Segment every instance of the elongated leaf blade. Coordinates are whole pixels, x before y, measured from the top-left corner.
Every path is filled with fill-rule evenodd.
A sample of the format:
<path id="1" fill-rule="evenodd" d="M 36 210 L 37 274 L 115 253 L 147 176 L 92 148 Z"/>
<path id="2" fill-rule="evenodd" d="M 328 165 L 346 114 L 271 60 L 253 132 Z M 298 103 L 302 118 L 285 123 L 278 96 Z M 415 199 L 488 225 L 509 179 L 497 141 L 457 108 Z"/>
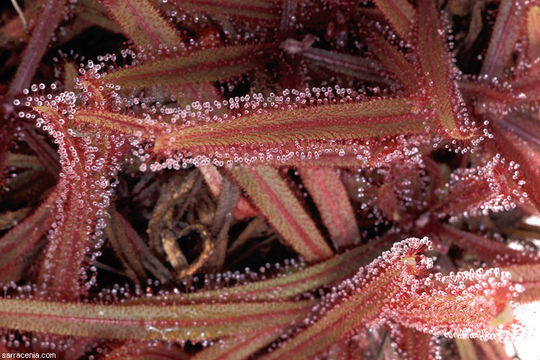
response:
<path id="1" fill-rule="evenodd" d="M 393 81 L 384 77 L 381 77 L 381 73 L 384 71 L 382 67 L 372 60 L 367 58 L 316 48 L 310 48 L 302 52 L 303 57 L 310 64 L 338 73 L 353 77 L 362 81 L 391 86 Z"/>
<path id="2" fill-rule="evenodd" d="M 513 293 L 510 286 L 509 273 L 501 273 L 499 269 L 494 269 L 462 272 L 445 276 L 438 274 L 426 276 L 421 274 L 430 266 L 430 261 L 420 255 L 421 251 L 431 245 L 427 239 L 410 239 L 394 244 L 391 250 L 384 253 L 367 266 L 361 269 L 353 278 L 342 283 L 335 292 L 328 294 L 321 304 L 322 312 L 307 318 L 305 322 L 309 324 L 306 329 L 267 355 L 262 359 L 305 359 L 320 354 L 332 344 L 376 321 L 382 317 L 412 329 L 435 335 L 456 336 L 480 337 L 500 340 L 511 335 L 516 328 L 510 303 Z"/>
<path id="3" fill-rule="evenodd" d="M 305 319 L 309 326 L 302 332 L 263 358 L 267 360 L 276 359 L 307 359 L 319 353 L 355 330 L 359 329 L 378 318 L 383 309 L 400 292 L 405 277 L 410 273 L 415 273 L 415 259 L 409 257 L 409 251 L 414 251 L 419 244 L 409 243 L 413 248 L 409 249 L 407 242 L 402 242 L 393 246 L 392 251 L 388 251 L 357 273 L 350 284 L 346 281 L 339 297 L 329 293 L 326 304 L 323 299 L 323 307 L 331 309 L 317 317 Z"/>
<path id="4" fill-rule="evenodd" d="M 189 12 L 198 13 L 204 13 L 216 16 L 224 16 L 228 18 L 237 18 L 246 21 L 258 21 L 274 23 L 279 20 L 279 13 L 281 1 L 264 0 L 255 2 L 243 0 L 228 0 L 224 1 L 220 0 L 175 0 L 174 5 Z"/>
<path id="5" fill-rule="evenodd" d="M 246 359 L 258 350 L 262 348 L 278 338 L 283 334 L 286 329 L 278 327 L 272 327 L 241 338 L 235 337 L 224 340 L 223 344 L 220 343 L 210 347 L 198 353 L 190 359 L 192 360 L 241 360 Z"/>
<path id="6" fill-rule="evenodd" d="M 10 85 L 8 93 L 12 95 L 20 93 L 24 88 L 28 87 L 33 76 L 54 34 L 54 32 L 64 17 L 66 9 L 67 0 L 50 0 L 43 2 L 43 7 L 39 13 L 38 18 L 32 32 L 32 35 L 24 51 L 20 62 L 14 77 Z"/>
<path id="7" fill-rule="evenodd" d="M 214 197 L 219 198 L 220 194 L 222 190 L 223 178 L 221 174 L 218 170 L 214 165 L 200 166 L 199 169 L 203 175 L 206 182 L 209 187 L 211 192 Z M 234 213 L 235 218 L 238 220 L 256 216 L 258 212 L 244 197 L 240 197 L 235 208 Z"/>
<path id="8" fill-rule="evenodd" d="M 538 166 L 535 166 L 535 162 L 528 158 L 528 153 L 524 152 L 522 144 L 520 147 L 520 138 L 516 139 L 513 135 L 503 131 L 499 125 L 493 123 L 492 130 L 495 136 L 492 146 L 499 152 L 509 161 L 513 161 L 519 165 L 519 176 L 524 182 L 521 186 L 526 192 L 529 200 L 533 203 L 536 208 L 540 210 L 540 194 L 538 191 L 540 182 L 538 180 L 539 171 Z M 515 183 L 514 174 L 510 172 L 506 172 L 505 175 L 507 178 L 509 183 Z"/>
<path id="9" fill-rule="evenodd" d="M 105 234 L 115 253 L 120 260 L 126 271 L 134 283 L 139 283 L 139 279 L 143 279 L 147 276 L 141 261 L 142 256 L 141 251 L 130 239 L 130 232 L 132 229 L 127 222 L 114 206 L 111 206 L 108 212 L 110 217 L 107 221 L 107 226 L 105 229 Z"/>
<path id="10" fill-rule="evenodd" d="M 44 332 L 50 334 L 73 336 L 82 336 L 106 339 L 161 340 L 183 340 L 202 341 L 227 336 L 247 335 L 266 327 L 284 326 L 302 319 L 313 305 L 314 301 L 259 303 L 202 304 L 173 306 L 125 305 L 98 305 L 77 303 L 51 302 L 36 300 L 0 299 L 0 327 L 4 329 L 14 329 L 26 331 Z"/>
<path id="11" fill-rule="evenodd" d="M 104 357 L 99 358 L 103 360 L 136 360 L 140 359 L 151 360 L 186 360 L 191 359 L 187 352 L 186 352 L 178 346 L 161 342 L 157 343 L 153 343 L 146 341 L 127 341 L 121 344 L 115 344 L 108 349 Z"/>
<path id="12" fill-rule="evenodd" d="M 528 58 L 530 62 L 537 62 L 536 68 L 539 68 L 538 62 L 540 61 L 540 5 L 534 5 L 530 7 L 527 16 L 527 26 L 528 48 L 527 52 Z"/>
<path id="13" fill-rule="evenodd" d="M 435 343 L 435 338 L 431 335 L 417 330 L 399 326 L 399 328 L 394 331 L 396 333 L 393 337 L 398 346 L 398 355 L 399 353 L 401 358 L 412 360 L 434 360 L 438 358 Z"/>
<path id="14" fill-rule="evenodd" d="M 496 77 L 502 75 L 503 70 L 507 66 L 521 31 L 521 25 L 524 20 L 522 15 L 527 7 L 524 0 L 501 0 L 499 7 L 495 24 L 486 55 L 482 67 L 481 74 Z"/>
<path id="15" fill-rule="evenodd" d="M 453 243 L 466 250 L 472 252 L 482 260 L 501 266 L 508 264 L 522 264 L 534 262 L 537 258 L 533 253 L 524 251 L 519 251 L 511 248 L 507 245 L 469 232 L 460 230 L 450 225 L 443 224 L 440 229 L 440 236 L 449 240 Z"/>
<path id="16" fill-rule="evenodd" d="M 456 339 L 455 341 L 458 349 L 459 355 L 461 360 L 478 360 L 478 358 L 472 340 L 468 339 Z"/>
<path id="17" fill-rule="evenodd" d="M 519 293 L 516 299 L 519 303 L 528 303 L 540 300 L 540 263 L 537 263 L 531 264 L 520 264 L 512 265 L 501 268 L 501 270 L 509 272 L 512 277 L 511 281 L 515 284 L 521 286 L 523 291 Z"/>
<path id="18" fill-rule="evenodd" d="M 106 131 L 96 132 L 84 137 L 73 136 L 68 130 L 66 123 L 61 115 L 66 104 L 59 100 L 47 102 L 33 109 L 40 115 L 39 121 L 45 122 L 51 134 L 62 139 L 58 141 L 61 169 L 59 177 L 57 197 L 55 201 L 57 215 L 48 236 L 48 242 L 38 276 L 42 297 L 54 299 L 75 300 L 88 289 L 83 283 L 85 266 L 91 256 L 91 251 L 105 225 L 103 219 L 105 212 L 109 205 L 110 192 L 107 191 L 110 179 L 119 169 L 118 163 L 125 155 L 124 140 Z"/>
<path id="19" fill-rule="evenodd" d="M 396 236 L 387 236 L 333 257 L 318 264 L 312 265 L 302 270 L 287 275 L 243 285 L 215 290 L 194 292 L 190 294 L 159 296 L 155 296 L 151 298 L 133 300 L 128 303 L 163 303 L 172 304 L 208 302 L 227 300 L 234 301 L 244 300 L 249 301 L 270 301 L 291 299 L 303 293 L 313 291 L 318 288 L 324 286 L 334 285 L 354 275 L 360 267 L 366 265 L 392 244 L 396 240 Z"/>
<path id="20" fill-rule="evenodd" d="M 359 139 L 425 132 L 425 115 L 417 108 L 412 99 L 379 99 L 361 102 L 340 103 L 316 106 L 302 107 L 297 106 L 274 110 L 260 109 L 234 119 L 205 125 L 183 128 L 157 138 L 154 151 L 173 151 L 200 153 L 201 150 L 210 148 L 227 150 L 233 148 L 246 149 L 263 146 L 268 147 L 279 146 L 285 150 L 287 145 L 295 150 L 297 143 L 322 143 L 330 139 L 336 140 Z"/>
<path id="21" fill-rule="evenodd" d="M 146 49 L 150 48 L 154 51 L 158 50 L 163 46 L 172 51 L 182 51 L 184 47 L 182 40 L 173 28 L 165 20 L 154 6 L 149 0 L 101 0 L 100 2 L 107 10 L 111 18 L 118 23 L 125 35 L 134 42 L 136 46 Z"/>
<path id="22" fill-rule="evenodd" d="M 405 89 L 411 93 L 418 91 L 418 87 L 421 82 L 421 79 L 415 67 L 415 64 L 412 64 L 409 59 L 406 58 L 403 53 L 387 40 L 383 35 L 376 32 L 371 32 L 366 36 L 364 40 L 367 44 L 369 49 L 378 59 L 382 64 L 386 70 L 391 72 L 400 82 L 404 89 Z"/>
<path id="23" fill-rule="evenodd" d="M 195 84 L 206 83 L 229 79 L 240 75 L 254 69 L 257 65 L 256 58 L 265 47 L 264 45 L 239 45 L 201 50 L 188 55 L 167 57 L 154 60 L 108 73 L 100 78 L 103 82 L 116 84 L 125 89 L 143 88 L 155 86 L 175 90 L 187 84 Z"/>
<path id="24" fill-rule="evenodd" d="M 134 116 L 121 114 L 98 109 L 83 109 L 74 114 L 74 121 L 78 123 L 89 124 L 95 125 L 96 127 L 118 132 L 129 135 L 151 139 L 155 137 L 161 132 L 159 125 L 155 120 L 138 118 Z"/>
<path id="25" fill-rule="evenodd" d="M 254 203 L 277 231 L 281 234 L 285 242 L 309 261 L 321 260 L 330 257 L 333 253 L 316 227 L 313 221 L 291 191 L 276 169 L 266 166 L 253 167 L 255 168 L 239 167 L 233 168 L 229 170 L 232 177 L 246 192 Z"/>
<path id="26" fill-rule="evenodd" d="M 469 129 L 465 128 L 464 120 L 467 115 L 453 73 L 453 67 L 447 47 L 440 33 L 444 31 L 434 2 L 430 0 L 420 0 L 418 8 L 418 25 L 417 29 L 418 45 L 418 52 L 421 68 L 428 84 L 436 119 L 449 136 L 456 139 L 465 139 L 471 136 Z"/>
<path id="27" fill-rule="evenodd" d="M 329 232 L 332 240 L 336 248 L 340 248 L 349 246 L 359 241 L 360 237 L 352 206 L 349 199 L 345 188 L 335 169 L 318 167 L 301 167 L 299 171 L 302 181 L 316 204 L 323 221 Z"/>
<path id="28" fill-rule="evenodd" d="M 58 188 L 47 197 L 47 198 L 32 214 L 0 238 L 0 281 L 6 282 L 19 280 L 20 276 L 25 265 L 25 260 L 32 250 L 49 229 L 53 222 L 55 217 L 55 202 L 59 192 Z"/>
<path id="29" fill-rule="evenodd" d="M 94 148 L 76 138 L 66 138 L 66 145 L 70 150 L 70 154 L 62 159 L 63 167 L 59 182 L 59 193 L 55 203 L 58 215 L 53 225 L 53 230 L 49 233 L 47 245 L 39 275 L 39 282 L 45 294 L 55 299 L 62 299 L 73 300 L 86 291 L 82 284 L 83 275 L 83 267 L 95 241 L 96 233 L 104 227 L 100 220 L 104 217 L 104 212 L 108 206 L 109 196 L 105 189 L 108 184 L 106 179 L 118 169 L 112 158 L 116 156 L 114 142 L 107 135 L 94 141 Z M 77 175 L 86 173 L 84 165 L 95 168 L 91 176 L 83 176 Z M 94 155 L 99 164 L 94 162 Z"/>
<path id="30" fill-rule="evenodd" d="M 375 0 L 374 2 L 384 15 L 392 26 L 392 27 L 401 38 L 406 40 L 411 37 L 412 27 L 415 18 L 416 12 L 413 6 L 406 0 Z"/>

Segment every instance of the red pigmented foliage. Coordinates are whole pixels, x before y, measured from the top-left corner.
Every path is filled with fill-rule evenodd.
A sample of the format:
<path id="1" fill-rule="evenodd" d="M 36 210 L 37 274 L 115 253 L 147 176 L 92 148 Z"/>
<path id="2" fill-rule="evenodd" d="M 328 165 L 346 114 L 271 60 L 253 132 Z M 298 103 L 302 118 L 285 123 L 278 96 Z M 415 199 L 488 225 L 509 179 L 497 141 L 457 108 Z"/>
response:
<path id="1" fill-rule="evenodd" d="M 4 15 L 0 20 L 0 267 L 0 350 L 5 353 L 52 352 L 64 359 L 508 359 L 503 344 L 533 334 L 530 308 L 540 300 L 540 227 L 534 223 L 540 212 L 540 29 L 538 1 L 506 0 L 485 2 L 410 0 L 338 1 L 296 0 L 168 0 L 43 0 L 1 4 Z"/>

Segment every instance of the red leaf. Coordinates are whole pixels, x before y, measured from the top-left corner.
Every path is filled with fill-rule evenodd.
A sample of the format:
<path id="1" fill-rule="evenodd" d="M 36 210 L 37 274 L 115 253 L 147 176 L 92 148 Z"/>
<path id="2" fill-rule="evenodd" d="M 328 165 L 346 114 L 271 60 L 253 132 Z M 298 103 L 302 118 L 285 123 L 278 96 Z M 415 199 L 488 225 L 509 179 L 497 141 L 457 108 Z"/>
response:
<path id="1" fill-rule="evenodd" d="M 360 241 L 360 237 L 353 209 L 348 197 L 346 190 L 336 170 L 332 168 L 314 167 L 300 167 L 298 170 L 304 185 L 307 189 L 316 204 L 324 224 L 330 233 L 330 237 L 333 242 L 336 249 L 349 246 Z"/>
<path id="2" fill-rule="evenodd" d="M 214 339 L 226 336 L 249 335 L 266 328 L 276 326 L 283 326 L 300 321 L 314 304 L 314 301 L 307 300 L 291 302 L 204 304 L 169 306 L 155 305 L 99 305 L 69 302 L 52 302 L 24 299 L 0 299 L 0 328 L 39 332 L 58 335 L 92 337 L 102 339 L 161 340 L 177 341 L 190 340 L 195 342 Z"/>
<path id="3" fill-rule="evenodd" d="M 170 133 L 157 137 L 154 148 L 155 153 L 167 154 L 174 153 L 204 155 L 194 161 L 198 162 L 215 158 L 221 162 L 241 159 L 247 162 L 255 161 L 260 157 L 262 161 L 279 160 L 287 161 L 295 155 L 294 151 L 305 153 L 324 152 L 327 146 L 333 146 L 333 142 L 425 132 L 425 115 L 419 108 L 418 99 L 377 99 L 368 101 L 335 103 L 307 106 L 301 104 L 277 105 L 282 102 L 287 103 L 291 101 L 281 97 L 272 101 L 278 109 L 268 109 L 264 106 L 247 111 L 241 116 L 231 119 L 220 119 L 207 124 L 176 128 Z M 237 104 L 243 107 L 251 108 L 251 104 Z M 278 148 L 278 153 L 267 150 Z"/>
<path id="4" fill-rule="evenodd" d="M 521 26 L 524 21 L 522 14 L 526 9 L 526 2 L 522 0 L 501 0 L 498 11 L 496 21 L 482 68 L 481 74 L 496 77 L 502 75 L 504 68 L 507 66 L 521 31 Z"/>
<path id="5" fill-rule="evenodd" d="M 158 51 L 164 45 L 169 51 L 181 51 L 185 48 L 182 40 L 173 27 L 169 25 L 149 0 L 100 0 L 100 2 L 107 10 L 111 18 L 115 20 L 120 26 L 127 37 L 131 39 L 138 47 L 154 51 Z"/>
<path id="6" fill-rule="evenodd" d="M 56 29 L 65 16 L 66 6 L 66 0 L 48 0 L 43 2 L 43 7 L 39 13 L 38 18 L 32 32 L 32 35 L 23 53 L 22 58 L 10 86 L 8 93 L 12 95 L 20 93 L 25 88 L 29 85 L 32 78 L 42 58 L 46 51 L 50 41 Z"/>
<path id="7" fill-rule="evenodd" d="M 266 22 L 274 23 L 279 20 L 280 1 L 264 0 L 260 0 L 256 2 L 241 0 L 175 0 L 174 4 L 178 7 L 189 12 L 200 13 L 206 13 L 218 17 L 224 16 L 228 18 L 237 18 L 246 21 Z"/>
<path id="8" fill-rule="evenodd" d="M 411 35 L 412 25 L 416 15 L 415 8 L 406 0 L 375 0 L 374 2 L 382 12 L 397 33 L 401 38 L 406 40 L 410 38 Z"/>
<path id="9" fill-rule="evenodd" d="M 421 68 L 425 77 L 437 121 L 450 137 L 457 139 L 468 139 L 471 135 L 471 129 L 467 128 L 465 121 L 468 117 L 455 78 L 455 65 L 451 62 L 451 58 L 446 45 L 441 35 L 444 31 L 434 2 L 430 0 L 420 0 L 418 8 L 418 25 L 417 32 L 418 42 L 417 47 Z"/>
<path id="10" fill-rule="evenodd" d="M 27 259 L 39 242 L 50 228 L 55 218 L 56 211 L 55 206 L 55 202 L 59 193 L 58 186 L 37 209 L 33 213 L 3 236 L 0 239 L 0 269 L 0 281 L 6 282 L 11 281 L 18 281 L 24 268 Z"/>
<path id="11" fill-rule="evenodd" d="M 215 198 L 219 198 L 221 192 L 223 180 L 222 176 L 214 165 L 200 166 L 199 169 L 203 175 L 206 182 L 209 187 L 212 194 Z M 258 212 L 244 197 L 240 197 L 236 206 L 234 213 L 235 218 L 239 220 L 251 217 L 257 216 Z"/>
<path id="12" fill-rule="evenodd" d="M 333 253 L 320 233 L 312 220 L 283 179 L 282 179 L 277 170 L 267 166 L 259 166 L 254 168 L 238 167 L 228 170 L 232 177 L 247 193 L 253 202 L 272 225 L 282 236 L 284 241 L 308 261 L 320 260 L 330 257 Z"/>

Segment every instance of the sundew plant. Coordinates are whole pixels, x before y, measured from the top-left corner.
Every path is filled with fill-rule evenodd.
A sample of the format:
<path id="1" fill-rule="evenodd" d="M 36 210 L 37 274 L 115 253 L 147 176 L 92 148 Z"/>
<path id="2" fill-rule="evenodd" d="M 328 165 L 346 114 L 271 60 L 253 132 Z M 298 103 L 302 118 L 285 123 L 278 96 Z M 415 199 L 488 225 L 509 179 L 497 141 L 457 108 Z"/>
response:
<path id="1" fill-rule="evenodd" d="M 288 359 L 350 360 L 355 359 L 512 359 L 513 344 L 523 341 L 538 345 L 540 289 L 540 1 L 531 0 L 11 0 L 0 4 L 0 351 L 3 356 L 21 357 L 47 354 L 58 359 L 189 359 L 197 360 Z"/>

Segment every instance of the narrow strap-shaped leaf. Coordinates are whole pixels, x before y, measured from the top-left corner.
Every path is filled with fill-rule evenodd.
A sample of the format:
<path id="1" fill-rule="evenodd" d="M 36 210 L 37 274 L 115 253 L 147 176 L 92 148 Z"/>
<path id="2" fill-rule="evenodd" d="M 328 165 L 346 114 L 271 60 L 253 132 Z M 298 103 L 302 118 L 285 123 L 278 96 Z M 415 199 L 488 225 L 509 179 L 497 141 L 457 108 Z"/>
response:
<path id="1" fill-rule="evenodd" d="M 534 5 L 530 7 L 527 16 L 527 29 L 528 47 L 527 52 L 528 58 L 530 62 L 540 62 L 540 5 Z M 538 68 L 539 64 L 535 67 Z"/>
<path id="2" fill-rule="evenodd" d="M 510 248 L 508 245 L 465 231 L 460 230 L 450 225 L 443 224 L 439 229 L 440 236 L 448 239 L 453 243 L 466 250 L 472 252 L 481 259 L 488 262 L 497 264 L 499 266 L 507 264 L 520 264 L 531 263 L 538 260 L 537 256 L 531 252 L 521 251 Z"/>
<path id="3" fill-rule="evenodd" d="M 479 79 L 461 79 L 459 82 L 459 88 L 466 97 L 475 97 L 482 101 L 491 103 L 508 105 L 516 102 L 519 100 L 515 94 L 519 91 L 512 91 L 483 82 Z"/>
<path id="4" fill-rule="evenodd" d="M 36 130 L 24 124 L 23 127 L 23 132 L 25 136 L 25 141 L 40 159 L 45 166 L 46 169 L 52 174 L 57 175 L 60 170 L 60 166 L 58 161 L 58 157 L 51 145 L 43 138 L 37 134 Z"/>
<path id="5" fill-rule="evenodd" d="M 364 40 L 367 44 L 370 51 L 375 55 L 385 68 L 393 74 L 400 82 L 404 89 L 405 89 L 411 93 L 418 91 L 418 86 L 420 83 L 420 77 L 413 64 L 404 56 L 403 52 L 400 51 L 386 39 L 383 35 L 373 31 L 366 36 Z"/>
<path id="6" fill-rule="evenodd" d="M 172 51 L 183 50 L 184 46 L 182 40 L 173 28 L 165 20 L 154 6 L 149 0 L 100 0 L 100 2 L 107 10 L 111 18 L 119 24 L 125 35 L 129 38 L 138 46 L 145 49 L 150 48 L 155 51 L 159 50 L 163 46 Z"/>
<path id="7" fill-rule="evenodd" d="M 401 99 L 379 99 L 361 102 L 339 103 L 307 107 L 289 106 L 282 109 L 272 110 L 260 109 L 231 120 L 204 125 L 183 128 L 157 138 L 154 151 L 188 151 L 196 153 L 209 147 L 227 149 L 232 147 L 239 148 L 254 146 L 268 145 L 285 147 L 288 143 L 290 147 L 299 142 L 323 142 L 329 139 L 338 140 L 388 136 L 412 133 L 419 133 L 425 131 L 425 116 L 412 99 Z"/>
<path id="8" fill-rule="evenodd" d="M 456 339 L 455 342 L 457 346 L 460 358 L 460 360 L 478 360 L 474 345 L 471 339 Z"/>
<path id="9" fill-rule="evenodd" d="M 412 25 L 414 21 L 416 13 L 414 7 L 406 0 L 375 0 L 374 2 L 388 20 L 392 27 L 401 38 L 406 40 L 410 38 L 412 29 Z"/>
<path id="10" fill-rule="evenodd" d="M 418 51 L 421 67 L 428 85 L 436 118 L 440 125 L 453 139 L 464 139 L 470 136 L 470 130 L 464 128 L 465 109 L 453 74 L 453 67 L 447 47 L 440 33 L 444 31 L 434 2 L 430 0 L 420 0 L 418 4 L 418 25 L 417 29 L 418 45 Z"/>
<path id="11" fill-rule="evenodd" d="M 0 328 L 40 332 L 58 335 L 93 337 L 103 339 L 160 340 L 178 341 L 182 340 L 203 341 L 228 336 L 248 335 L 267 327 L 284 326 L 302 319 L 316 302 L 312 301 L 261 303 L 200 304 L 173 306 L 147 305 L 98 305 L 78 303 L 50 302 L 36 300 L 0 299 Z"/>
<path id="12" fill-rule="evenodd" d="M 25 49 L 14 77 L 10 85 L 8 93 L 13 95 L 21 92 L 25 87 L 29 86 L 31 80 L 53 36 L 54 32 L 64 17 L 66 9 L 67 0 L 49 0 L 44 2 L 43 7 L 40 11 L 30 39 Z"/>
<path id="13" fill-rule="evenodd" d="M 408 248 L 408 243 L 404 241 L 394 245 L 392 251 L 388 251 L 364 268 L 360 269 L 353 279 L 347 280 L 343 283 L 343 290 L 338 294 L 328 294 L 327 303 L 323 300 L 322 306 L 330 309 L 321 315 L 306 319 L 306 323 L 310 324 L 305 330 L 262 358 L 266 360 L 277 359 L 308 359 L 324 350 L 345 336 L 375 320 L 379 317 L 384 307 L 388 305 L 401 290 L 405 278 L 410 273 L 414 273 L 416 265 L 414 258 L 410 256 L 420 244 L 410 243 L 413 248 Z"/>
<path id="14" fill-rule="evenodd" d="M 411 360 L 434 360 L 438 358 L 434 338 L 432 335 L 417 330 L 400 326 L 395 330 L 396 334 L 392 336 L 395 340 L 398 346 L 398 354 L 401 354 L 400 358 Z"/>
<path id="15" fill-rule="evenodd" d="M 192 357 L 178 345 L 174 345 L 163 342 L 133 341 L 126 341 L 121 344 L 113 344 L 112 346 L 108 346 L 105 356 L 98 358 L 102 360 L 137 360 L 141 359 L 150 360 L 188 360 Z"/>
<path id="16" fill-rule="evenodd" d="M 474 344 L 475 348 L 480 350 L 481 355 L 486 359 L 509 360 L 513 360 L 513 357 L 510 357 L 506 351 L 504 343 L 493 341 L 483 341 L 474 339 L 472 342 Z"/>
<path id="17" fill-rule="evenodd" d="M 83 123 L 95 125 L 99 128 L 102 128 L 123 133 L 124 134 L 151 139 L 161 132 L 159 125 L 155 120 L 138 118 L 134 116 L 128 115 L 96 109 L 82 109 L 75 113 L 73 121 L 80 123 Z"/>
<path id="18" fill-rule="evenodd" d="M 146 278 L 146 273 L 139 268 L 138 262 L 155 277 L 164 283 L 172 279 L 172 275 L 168 269 L 162 264 L 127 220 L 113 207 L 109 208 L 110 224 L 106 227 L 105 231 L 108 237 L 112 233 L 117 237 L 119 248 L 128 264 L 133 264 L 132 266 L 137 274 L 142 275 L 141 279 Z M 109 228 L 113 225 L 114 229 Z"/>
<path id="19" fill-rule="evenodd" d="M 132 229 L 125 228 L 126 221 L 113 205 L 111 206 L 108 212 L 110 217 L 107 221 L 107 226 L 105 229 L 105 233 L 115 253 L 120 260 L 128 275 L 134 283 L 139 283 L 139 279 L 143 279 L 147 276 L 141 261 L 141 251 L 130 241 L 128 231 Z"/>
<path id="20" fill-rule="evenodd" d="M 98 26 L 111 32 L 116 33 L 122 33 L 122 29 L 112 20 L 107 17 L 106 13 L 106 9 L 96 0 L 79 0 L 76 5 L 75 13 L 78 19 L 79 19 L 94 26 Z"/>
<path id="21" fill-rule="evenodd" d="M 71 188 L 65 181 L 60 180 L 59 185 L 62 189 L 56 204 L 56 212 L 63 215 L 55 221 L 53 231 L 49 233 L 49 241 L 45 250 L 45 257 L 40 270 L 39 282 L 42 290 L 54 298 L 74 300 L 83 292 L 81 277 L 86 255 L 90 249 L 91 231 L 87 230 L 87 226 L 94 226 L 97 219 L 94 214 L 98 210 L 97 206 L 92 206 L 92 201 L 89 192 Z M 90 183 L 81 181 L 72 183 L 73 187 L 90 188 Z M 77 195 L 81 196 L 80 202 Z"/>
<path id="22" fill-rule="evenodd" d="M 333 253 L 316 227 L 313 221 L 276 169 L 266 166 L 251 167 L 235 167 L 228 171 L 234 179 L 246 192 L 257 207 L 279 233 L 287 244 L 309 261 L 321 260 L 330 257 Z"/>
<path id="23" fill-rule="evenodd" d="M 123 156 L 123 141 L 106 132 L 92 134 L 91 138 L 71 136 L 64 126 L 57 109 L 47 106 L 35 107 L 42 116 L 41 120 L 46 122 L 51 130 L 67 133 L 58 143 L 62 168 L 58 183 L 58 195 L 55 201 L 57 216 L 48 237 L 48 242 L 38 277 L 41 295 L 47 298 L 74 300 L 88 289 L 83 286 L 84 272 L 83 267 L 88 260 L 88 256 L 104 226 L 103 218 L 108 207 L 110 194 L 107 190 L 109 178 L 118 170 L 118 162 Z"/>
<path id="24" fill-rule="evenodd" d="M 350 298 L 345 302 L 334 308 L 297 336 L 264 358 L 265 360 L 276 359 L 306 359 L 312 357 L 357 328 L 361 328 L 377 318 L 384 305 L 394 297 L 399 291 L 398 286 L 400 271 L 394 269 L 385 273 L 381 277 L 373 281 L 363 291 Z"/>
<path id="25" fill-rule="evenodd" d="M 461 336 L 465 333 L 470 337 L 482 337 L 488 339 L 501 339 L 511 334 L 516 329 L 510 302 L 513 295 L 508 273 L 501 273 L 499 269 L 493 269 L 462 272 L 445 276 L 438 274 L 426 276 L 425 271 L 433 263 L 419 254 L 431 243 L 426 238 L 420 239 L 411 238 L 393 245 L 391 250 L 384 253 L 365 267 L 361 268 L 353 278 L 345 281 L 333 292 L 327 295 L 321 303 L 322 313 L 316 313 L 306 319 L 305 323 L 310 324 L 306 329 L 267 355 L 262 359 L 306 359 L 320 353 L 336 342 L 380 318 L 384 318 L 413 329 L 438 336 L 442 335 L 454 337 Z"/>
<path id="26" fill-rule="evenodd" d="M 354 77 L 363 81 L 376 83 L 379 84 L 381 83 L 387 86 L 392 85 L 391 80 L 381 76 L 382 67 L 372 60 L 365 58 L 344 53 L 340 53 L 332 51 L 310 47 L 310 48 L 302 52 L 302 56 L 310 63 L 324 68 L 331 71 Z"/>
<path id="27" fill-rule="evenodd" d="M 219 343 L 207 348 L 193 356 L 190 360 L 243 360 L 248 358 L 257 351 L 275 340 L 284 333 L 285 329 L 280 327 L 268 327 L 270 328 L 240 338 L 236 337 L 229 338 L 224 340 L 223 343 Z"/>
<path id="28" fill-rule="evenodd" d="M 193 12 L 202 12 L 207 14 L 237 18 L 244 20 L 277 22 L 279 19 L 279 12 L 281 5 L 281 1 L 273 1 L 261 0 L 254 2 L 253 1 L 239 0 L 175 0 L 174 4 L 181 9 Z"/>
<path id="29" fill-rule="evenodd" d="M 20 15 L 18 14 L 6 20 L 0 28 L 0 46 L 4 47 L 10 43 L 17 41 L 25 36 L 25 32 L 31 32 L 36 24 L 35 21 L 32 21 L 24 23 Z M 25 19 L 36 19 L 39 12 L 45 1 L 43 0 L 38 0 L 28 4 L 24 4 L 23 15 Z"/>
<path id="30" fill-rule="evenodd" d="M 0 281 L 5 282 L 18 280 L 25 265 L 25 259 L 50 227 L 54 220 L 55 216 L 55 201 L 59 192 L 58 189 L 51 193 L 43 203 L 28 217 L 0 238 Z"/>
<path id="31" fill-rule="evenodd" d="M 360 237 L 353 209 L 344 186 L 335 169 L 331 168 L 315 167 L 300 167 L 299 171 L 302 181 L 316 204 L 324 224 L 328 230 L 335 247 L 338 248 L 349 246 L 359 241 Z"/>
<path id="32" fill-rule="evenodd" d="M 523 291 L 518 294 L 516 301 L 520 303 L 528 303 L 536 301 L 540 301 L 540 263 L 538 262 L 534 264 L 530 264 L 512 265 L 501 268 L 502 270 L 510 273 L 512 277 L 511 281 L 515 284 L 519 284 L 522 288 Z"/>
<path id="33" fill-rule="evenodd" d="M 392 244 L 396 240 L 396 236 L 387 236 L 333 257 L 327 260 L 291 274 L 257 282 L 217 290 L 203 291 L 182 295 L 157 296 L 129 301 L 135 303 L 183 303 L 220 301 L 225 298 L 228 302 L 241 300 L 254 301 L 286 300 L 306 292 L 312 291 L 322 286 L 336 284 L 354 275 L 360 267 L 366 265 Z"/>
<path id="34" fill-rule="evenodd" d="M 42 170 L 44 169 L 43 165 L 36 156 L 18 153 L 13 153 L 6 151 L 6 166 L 8 166 L 20 169 L 25 169 Z"/>
<path id="35" fill-rule="evenodd" d="M 491 130 L 495 136 L 492 144 L 496 149 L 499 152 L 509 161 L 513 161 L 519 165 L 519 170 L 520 178 L 524 180 L 522 187 L 526 192 L 529 200 L 533 203 L 536 208 L 540 210 L 540 194 L 538 191 L 540 184 L 538 177 L 539 170 L 528 158 L 519 145 L 519 139 L 513 139 L 511 135 L 506 133 L 496 124 L 492 124 L 492 128 Z M 510 183 L 514 182 L 513 175 L 510 171 L 505 173 Z"/>
<path id="36" fill-rule="evenodd" d="M 186 84 L 205 83 L 229 79 L 247 72 L 257 66 L 255 59 L 266 46 L 253 44 L 231 46 L 201 50 L 184 56 L 176 56 L 149 61 L 145 63 L 108 73 L 99 79 L 105 82 L 113 83 L 125 89 L 140 88 L 156 86 L 171 89 L 176 89 Z"/>
<path id="37" fill-rule="evenodd" d="M 521 26 L 524 21 L 522 14 L 527 9 L 526 1 L 522 0 L 501 0 L 499 6 L 497 16 L 486 55 L 481 70 L 481 75 L 487 75 L 491 77 L 496 77 L 501 75 L 505 67 L 509 61 L 521 31 Z"/>
<path id="38" fill-rule="evenodd" d="M 221 174 L 218 170 L 214 165 L 200 166 L 199 168 L 213 196 L 217 198 L 219 197 L 222 190 L 223 178 Z M 235 209 L 234 214 L 235 218 L 239 220 L 247 218 L 256 216 L 258 212 L 245 198 L 241 196 L 238 201 Z"/>
<path id="39" fill-rule="evenodd" d="M 540 101 L 540 71 L 533 74 L 528 74 L 520 76 L 510 82 L 512 86 L 514 97 L 514 103 L 518 103 L 530 102 L 538 104 Z"/>

